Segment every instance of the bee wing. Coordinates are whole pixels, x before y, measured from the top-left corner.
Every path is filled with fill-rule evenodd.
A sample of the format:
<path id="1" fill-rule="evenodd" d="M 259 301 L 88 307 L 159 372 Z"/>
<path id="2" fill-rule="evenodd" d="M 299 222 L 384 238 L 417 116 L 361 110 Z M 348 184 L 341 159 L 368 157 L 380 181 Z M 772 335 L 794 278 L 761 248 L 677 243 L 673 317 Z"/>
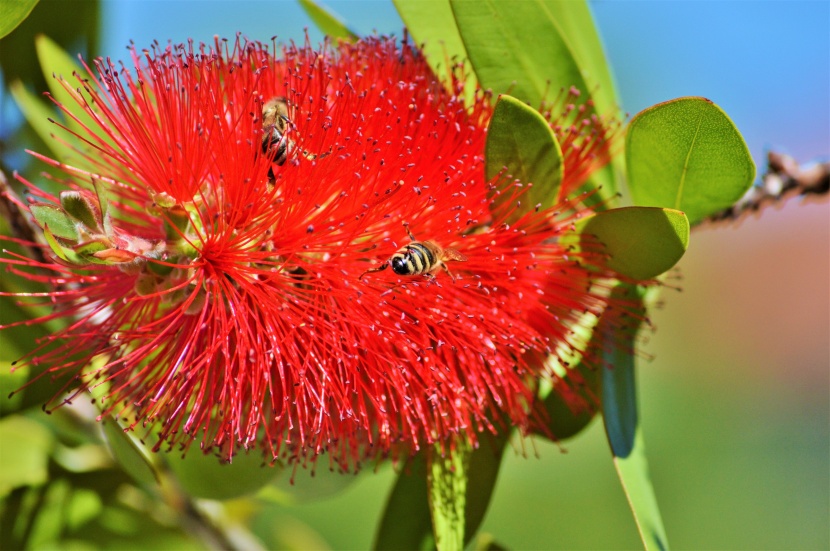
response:
<path id="1" fill-rule="evenodd" d="M 461 261 L 466 261 L 468 260 L 466 256 L 460 252 L 452 248 L 448 248 L 443 250 L 442 255 L 442 260 Z"/>

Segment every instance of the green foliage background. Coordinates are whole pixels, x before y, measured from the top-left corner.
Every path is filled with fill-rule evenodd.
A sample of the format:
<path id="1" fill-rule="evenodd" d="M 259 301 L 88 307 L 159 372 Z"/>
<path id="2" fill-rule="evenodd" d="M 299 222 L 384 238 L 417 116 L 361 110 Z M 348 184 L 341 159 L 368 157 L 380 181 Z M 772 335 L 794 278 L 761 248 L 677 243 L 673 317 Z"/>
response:
<path id="1" fill-rule="evenodd" d="M 830 407 L 828 403 L 830 306 L 830 239 L 826 204 L 803 206 L 792 204 L 734 228 L 695 230 L 691 248 L 680 264 L 682 293 L 668 291 L 662 296 L 666 306 L 652 314 L 658 332 L 644 335 L 643 353 L 657 359 L 642 363 L 638 378 L 642 427 L 648 441 L 650 466 L 666 529 L 675 548 L 766 548 L 809 549 L 830 547 Z M 482 528 L 513 549 L 640 548 L 639 539 L 610 459 L 601 425 L 595 420 L 585 433 L 559 446 L 539 441 L 507 454 L 493 501 Z M 293 494 L 307 488 L 326 497 L 301 502 L 278 493 L 261 500 L 240 500 L 227 505 L 230 518 L 246 519 L 268 548 L 368 549 L 394 476 L 387 465 L 376 474 L 367 471 L 337 493 L 345 481 L 322 474 L 310 481 L 300 472 Z M 107 521 L 123 528 L 123 538 L 97 539 L 99 548 L 124 548 L 140 534 L 153 537 L 156 548 L 188 545 L 175 530 L 132 525 L 115 509 Z M 10 46 L 15 33 L 0 43 L 6 86 L 12 74 L 39 73 L 32 46 Z M 65 22 L 91 20 L 78 10 L 57 21 L 58 28 L 71 31 L 61 44 L 69 50 L 94 51 L 95 35 L 86 27 Z M 26 130 L 10 135 L 9 95 L 2 92 L 4 153 L 36 141 Z M 57 32 L 41 18 L 59 3 L 41 2 L 30 23 L 55 38 Z M 98 534 L 79 517 L 77 540 Z M 14 438 L 0 438 L 0 455 L 13 453 Z M 107 471 L 107 486 L 127 481 L 124 476 Z M 13 73 L 5 59 L 14 58 L 22 71 Z M 334 4 L 351 24 L 346 5 Z M 311 23 L 295 14 L 297 29 Z M 88 487 L 102 496 L 106 492 L 92 481 Z M 69 2 L 87 9 L 94 2 Z M 209 40 L 215 29 L 196 37 Z M 211 3 L 212 9 L 228 9 L 221 3 Z M 759 68 L 758 82 L 767 77 Z M 118 57 L 122 52 L 98 52 Z M 39 409 L 30 416 L 38 422 Z"/>

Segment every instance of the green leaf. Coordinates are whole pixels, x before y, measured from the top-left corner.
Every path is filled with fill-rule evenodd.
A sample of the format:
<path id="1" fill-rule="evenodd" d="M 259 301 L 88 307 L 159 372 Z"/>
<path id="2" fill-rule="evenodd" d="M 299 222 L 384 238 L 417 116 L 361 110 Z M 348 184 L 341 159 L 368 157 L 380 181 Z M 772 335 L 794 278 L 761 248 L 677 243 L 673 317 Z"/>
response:
<path id="1" fill-rule="evenodd" d="M 106 183 L 98 177 L 94 176 L 91 179 L 97 197 L 102 219 L 102 223 L 104 234 L 112 239 L 114 235 L 112 224 L 112 218 L 109 212 L 110 197 Z"/>
<path id="2" fill-rule="evenodd" d="M 551 437 L 557 442 L 574 436 L 582 431 L 591 422 L 599 408 L 600 382 L 600 372 L 596 365 L 596 358 L 601 357 L 602 352 L 607 345 L 605 341 L 609 333 L 608 328 L 614 329 L 616 322 L 617 312 L 607 308 L 599 317 L 589 312 L 584 313 L 574 325 L 569 338 L 570 345 L 565 347 L 560 346 L 548 357 L 545 368 L 564 380 L 554 382 L 557 388 L 546 377 L 540 380 L 539 396 L 543 401 L 542 405 L 547 413 L 547 431 L 537 429 L 535 433 L 544 437 Z"/>
<path id="3" fill-rule="evenodd" d="M 22 344 L 14 338 L 21 334 L 25 340 L 25 332 L 18 327 L 6 329 L 0 334 L 0 349 L 3 357 L 0 361 L 0 386 L 5 394 L 0 396 L 0 418 L 4 417 L 11 413 L 23 410 L 22 393 L 9 394 L 14 390 L 22 387 L 28 379 L 28 369 L 24 368 L 13 369 L 12 362 L 6 358 L 20 358 L 24 352 Z M 10 306 L 16 306 L 6 297 L 0 297 L 0 314 Z M 16 334 L 11 333 L 16 328 Z"/>
<path id="4" fill-rule="evenodd" d="M 379 551 L 389 551 L 403 549 L 432 549 L 434 542 L 428 499 L 426 477 L 426 452 L 421 452 L 410 459 L 399 475 L 387 501 L 372 549 Z"/>
<path id="5" fill-rule="evenodd" d="M 353 42 L 359 38 L 357 34 L 348 29 L 346 25 L 338 18 L 330 12 L 311 0 L 299 0 L 300 5 L 305 11 L 316 25 L 324 34 L 333 38 L 344 39 Z"/>
<path id="6" fill-rule="evenodd" d="M 0 453 L 0 498 L 7 496 L 12 489 L 22 486 L 44 484 L 48 478 L 48 458 L 54 443 L 51 433 L 42 425 L 25 417 L 14 415 L 0 420 L 0 442 L 4 443 L 4 453 Z"/>
<path id="7" fill-rule="evenodd" d="M 340 493 L 360 479 L 360 474 L 344 473 L 330 467 L 328 462 L 320 458 L 314 467 L 294 470 L 289 469 L 276 478 L 271 485 L 276 491 L 282 503 L 299 504 L 309 503 L 328 498 Z"/>
<path id="8" fill-rule="evenodd" d="M 483 534 L 475 543 L 472 549 L 475 551 L 508 551 L 509 548 L 495 540 L 493 536 L 489 534 Z"/>
<path id="9" fill-rule="evenodd" d="M 613 335 L 610 327 L 606 330 L 608 342 L 613 344 L 604 350 L 603 360 L 610 368 L 602 368 L 602 405 L 605 428 L 617 472 L 633 513 L 646 550 L 659 550 L 668 549 L 668 543 L 648 470 L 643 435 L 638 421 L 633 351 L 636 334 L 645 315 L 641 294 L 634 287 L 619 285 L 612 292 L 612 300 L 634 302 L 627 319 L 632 324 Z"/>
<path id="10" fill-rule="evenodd" d="M 608 267 L 625 276 L 638 280 L 651 279 L 673 267 L 683 255 L 688 247 L 689 239 L 689 223 L 684 213 L 676 210 L 650 207 L 626 207 L 601 212 L 579 221 L 575 226 L 577 232 L 583 235 L 593 235 L 602 242 L 608 255 Z"/>
<path id="11" fill-rule="evenodd" d="M 185 457 L 167 454 L 166 458 L 169 466 L 185 491 L 192 496 L 209 499 L 220 500 L 230 499 L 253 493 L 268 484 L 281 472 L 281 468 L 264 464 L 262 455 L 254 452 L 248 453 L 240 452 L 234 455 L 233 462 L 229 464 L 215 455 L 203 453 L 195 447 L 186 453 Z"/>
<path id="12" fill-rule="evenodd" d="M 575 411 L 572 406 L 560 391 L 553 390 L 544 398 L 543 405 L 548 417 L 547 428 L 550 434 L 557 442 L 574 436 L 582 431 L 589 424 L 596 414 L 597 409 L 592 402 L 597 398 L 599 387 L 599 378 L 597 370 L 580 363 L 569 374 L 570 379 L 577 375 L 580 379 L 580 385 L 572 390 L 579 393 L 586 406 Z M 565 384 L 575 386 L 572 378 Z M 594 338 L 599 340 L 599 332 L 594 332 Z M 536 431 L 535 433 L 541 436 L 548 436 L 542 432 Z M 591 346 L 596 346 L 592 340 Z"/>
<path id="13" fill-rule="evenodd" d="M 55 236 L 47 224 L 43 228 L 44 239 L 50 247 L 53 253 L 62 260 L 77 263 L 74 261 L 79 260 L 74 256 L 74 251 L 72 251 L 58 242 Z"/>
<path id="14" fill-rule="evenodd" d="M 58 103 L 69 109 L 78 120 L 74 120 L 66 115 L 67 126 L 70 130 L 90 139 L 89 134 L 83 127 L 94 129 L 99 126 L 93 117 L 83 108 L 85 92 L 81 92 L 81 83 L 74 75 L 82 76 L 86 74 L 85 69 L 56 43 L 46 36 L 41 34 L 36 37 L 35 42 L 38 58 L 52 96 Z M 95 166 L 88 160 L 76 153 L 72 158 L 72 164 L 84 169 L 95 170 Z M 68 84 L 68 89 L 61 84 L 62 79 Z M 104 137 L 105 141 L 112 144 L 110 138 Z M 77 146 L 83 145 L 78 141 Z"/>
<path id="15" fill-rule="evenodd" d="M 448 451 L 442 456 L 441 446 L 436 444 L 429 448 L 427 459 L 427 478 L 428 498 L 437 551 L 461 550 L 464 546 L 465 534 L 465 519 L 466 497 L 468 485 L 468 470 L 472 450 L 470 445 L 464 438 L 459 438 L 454 449 Z"/>
<path id="16" fill-rule="evenodd" d="M 66 161 L 73 153 L 71 148 L 58 140 L 54 139 L 54 131 L 57 127 L 49 120 L 56 118 L 56 109 L 28 91 L 20 81 L 13 81 L 10 86 L 11 94 L 27 121 L 56 157 L 62 161 Z"/>
<path id="17" fill-rule="evenodd" d="M 25 20 L 38 2 L 38 0 L 9 0 L 0 2 L 0 38 L 4 37 L 10 33 L 21 23 Z"/>
<path id="18" fill-rule="evenodd" d="M 71 530 L 77 530 L 97 517 L 103 512 L 103 504 L 99 495 L 94 491 L 82 488 L 77 488 L 72 492 L 66 504 L 65 515 L 66 526 Z"/>
<path id="19" fill-rule="evenodd" d="M 412 549 L 433 549 L 434 541 L 426 478 L 426 453 L 419 453 L 411 459 L 400 474 L 388 499 L 373 548 L 377 550 Z M 483 520 L 490 502 L 508 439 L 509 431 L 499 435 L 481 434 L 479 438 L 479 446 L 470 453 L 467 469 L 468 478 L 464 511 L 464 547 L 472 540 Z"/>
<path id="20" fill-rule="evenodd" d="M 541 0 L 528 0 L 520 2 L 501 2 L 497 0 L 451 0 L 451 5 L 461 37 L 479 81 L 484 88 L 490 88 L 496 93 L 508 93 L 533 106 L 540 106 L 543 100 L 553 101 L 560 89 L 575 86 L 586 94 L 593 88 L 585 81 L 576 59 L 555 16 L 556 2 Z"/>
<path id="21" fill-rule="evenodd" d="M 94 262 L 98 259 L 92 255 L 99 252 L 112 249 L 112 244 L 103 239 L 98 239 L 85 242 L 73 247 L 74 252 L 84 259 L 90 262 Z M 104 260 L 99 260 L 100 263 L 105 264 L 109 264 L 109 262 Z"/>
<path id="22" fill-rule="evenodd" d="M 45 290 L 44 286 L 37 285 L 25 280 L 6 274 L 0 280 L 0 314 L 0 327 L 5 327 L 0 333 L 0 361 L 10 362 L 18 359 L 30 350 L 36 347 L 36 340 L 45 336 L 50 332 L 40 324 L 28 327 L 22 324 L 40 315 L 49 314 L 49 309 L 38 310 L 21 306 L 21 298 L 12 296 L 18 293 L 39 293 Z M 25 383 L 25 378 L 21 381 L 21 372 L 26 370 L 18 370 L 15 374 L 10 373 L 10 366 L 5 366 L 0 372 L 0 388 L 9 391 Z M 4 242 L 3 247 L 7 253 L 26 255 L 26 249 L 16 243 Z M 0 395 L 0 411 L 5 411 L 9 404 L 7 399 L 8 392 L 4 395 Z M 5 226 L 5 220 L 0 219 L 0 226 Z M 21 384 L 12 386 L 12 380 Z M 2 227 L 0 231 L 8 228 Z M 4 377 L 9 377 L 8 382 Z"/>
<path id="23" fill-rule="evenodd" d="M 0 370 L 0 386 L 3 390 L 0 400 L 0 416 L 5 416 L 35 406 L 41 406 L 55 394 L 75 374 L 64 370 L 49 376 L 36 377 L 52 366 L 47 363 L 41 363 L 37 365 L 13 364 L 36 347 L 51 333 L 60 329 L 62 322 L 55 320 L 30 326 L 20 325 L 9 327 L 10 324 L 33 319 L 48 312 L 42 309 L 22 306 L 7 296 L 0 297 L 0 326 L 6 326 L 0 334 Z M 10 293 L 19 291 L 11 278 L 0 278 L 0 291 Z"/>
<path id="24" fill-rule="evenodd" d="M 56 43 L 47 36 L 40 34 L 35 37 L 35 45 L 39 62 L 51 94 L 56 101 L 68 107 L 77 105 L 77 95 L 69 91 L 59 81 L 64 80 L 70 84 L 70 88 L 74 90 L 81 83 L 72 76 L 86 74 L 81 65 Z"/>
<path id="25" fill-rule="evenodd" d="M 10 34 L 3 38 L 0 47 L 0 68 L 7 84 L 19 80 L 25 83 L 32 90 L 41 91 L 47 89 L 47 84 L 42 74 L 39 64 L 33 61 L 35 35 L 46 34 L 59 44 L 72 47 L 84 52 L 91 58 L 98 54 L 99 37 L 101 33 L 101 0 L 84 0 L 83 2 L 73 1 L 61 1 L 39 2 L 25 20 Z M 11 0 L 0 0 L 0 4 L 8 4 Z"/>
<path id="26" fill-rule="evenodd" d="M 591 14 L 586 2 L 570 0 L 527 0 L 520 2 L 501 2 L 497 0 L 450 0 L 457 26 L 477 77 L 483 88 L 499 93 L 507 93 L 535 107 L 540 107 L 543 101 L 553 102 L 561 90 L 575 86 L 585 97 L 592 96 L 598 113 L 609 117 L 618 111 L 613 82 Z M 618 160 L 596 172 L 590 180 L 593 188 L 603 186 L 595 196 L 599 204 L 614 196 L 618 187 L 618 174 L 622 173 L 622 162 Z"/>
<path id="27" fill-rule="evenodd" d="M 468 56 L 456 23 L 449 0 L 393 0 L 393 2 L 406 26 L 417 44 L 423 47 L 423 52 L 434 73 L 443 81 L 447 81 L 450 75 L 450 69 L 447 62 L 467 60 Z M 465 85 L 465 97 L 468 103 L 471 103 L 477 84 L 475 76 L 470 70 Z"/>
<path id="28" fill-rule="evenodd" d="M 497 479 L 501 463 L 509 438 L 510 430 L 506 429 L 499 435 L 483 434 L 479 435 L 479 447 L 471 451 L 467 473 L 467 481 L 465 507 L 464 536 L 464 546 L 468 544 L 475 535 L 483 520 L 490 503 Z"/>
<path id="29" fill-rule="evenodd" d="M 485 156 L 485 178 L 490 181 L 506 168 L 506 175 L 502 179 L 502 184 L 509 184 L 513 178 L 530 187 L 513 210 L 507 222 L 511 223 L 538 206 L 542 209 L 547 209 L 555 203 L 563 175 L 563 158 L 561 149 L 552 130 L 542 115 L 516 98 L 503 94 L 496 105 L 487 133 Z M 511 197 L 510 193 L 496 195 L 490 207 L 496 210 L 504 208 Z"/>
<path id="30" fill-rule="evenodd" d="M 43 203 L 31 204 L 29 208 L 31 213 L 40 227 L 44 228 L 48 226 L 52 234 L 56 237 L 69 240 L 77 240 L 79 236 L 76 226 L 76 222 L 72 220 L 63 209 L 55 205 Z"/>
<path id="31" fill-rule="evenodd" d="M 97 197 L 86 191 L 69 190 L 60 191 L 60 200 L 61 206 L 68 215 L 84 224 L 89 230 L 97 230 L 101 225 L 101 215 L 100 208 L 96 205 Z"/>
<path id="32" fill-rule="evenodd" d="M 614 80 L 594 21 L 588 3 L 580 0 L 549 0 L 544 3 L 552 18 L 568 45 L 584 78 L 590 89 L 591 95 L 599 112 L 605 114 L 609 114 L 618 109 Z"/>
<path id="33" fill-rule="evenodd" d="M 627 131 L 625 149 L 629 186 L 635 203 L 644 206 L 670 207 L 684 211 L 692 225 L 715 213 L 733 205 L 751 186 L 755 173 L 755 167 L 744 139 L 727 115 L 717 106 L 706 98 L 679 98 L 643 110 L 631 120 Z"/>
<path id="34" fill-rule="evenodd" d="M 158 476 L 149 459 L 134 441 L 130 435 L 126 433 L 114 418 L 107 416 L 103 422 L 103 428 L 106 439 L 113 456 L 125 471 L 138 482 L 147 487 L 153 487 L 158 481 Z"/>

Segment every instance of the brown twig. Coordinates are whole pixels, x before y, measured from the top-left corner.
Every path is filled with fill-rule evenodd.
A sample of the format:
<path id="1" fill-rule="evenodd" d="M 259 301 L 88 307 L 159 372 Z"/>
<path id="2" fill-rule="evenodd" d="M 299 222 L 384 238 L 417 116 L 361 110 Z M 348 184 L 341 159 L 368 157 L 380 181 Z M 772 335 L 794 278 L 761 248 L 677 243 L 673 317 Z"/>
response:
<path id="1" fill-rule="evenodd" d="M 42 232 L 19 206 L 22 202 L 14 191 L 9 185 L 4 173 L 0 169 L 0 216 L 8 222 L 11 235 L 21 241 L 20 245 L 25 247 L 29 257 L 43 264 L 49 263 L 42 247 L 34 246 L 26 246 L 21 242 L 27 242 L 35 244 L 43 244 Z"/>
<path id="2" fill-rule="evenodd" d="M 806 199 L 827 196 L 830 191 L 830 162 L 815 163 L 803 169 L 790 155 L 769 151 L 768 156 L 767 172 L 762 176 L 760 185 L 754 186 L 734 205 L 705 219 L 704 223 L 717 223 L 727 221 L 740 222 L 750 213 L 758 212 L 772 205 L 779 205 L 791 197 L 800 196 Z"/>

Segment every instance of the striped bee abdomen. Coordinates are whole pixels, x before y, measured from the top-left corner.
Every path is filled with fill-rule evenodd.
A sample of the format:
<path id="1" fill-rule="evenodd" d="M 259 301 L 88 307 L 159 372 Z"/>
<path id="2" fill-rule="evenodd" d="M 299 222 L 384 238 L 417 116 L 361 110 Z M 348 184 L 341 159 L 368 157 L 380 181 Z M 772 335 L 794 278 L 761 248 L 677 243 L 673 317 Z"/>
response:
<path id="1" fill-rule="evenodd" d="M 435 267 L 437 259 L 429 247 L 420 242 L 415 242 L 404 247 L 394 254 L 390 260 L 393 270 L 396 274 L 403 275 L 416 275 L 428 273 Z"/>
<path id="2" fill-rule="evenodd" d="M 263 153 L 270 156 L 273 162 L 281 166 L 285 163 L 288 155 L 288 140 L 284 138 L 284 134 L 278 129 L 274 127 L 264 135 L 262 142 L 262 149 Z"/>
<path id="3" fill-rule="evenodd" d="M 435 277 L 432 273 L 441 268 L 455 281 L 445 261 L 467 261 L 467 256 L 452 248 L 445 249 L 432 240 L 417 242 L 405 223 L 406 230 L 413 242 L 401 248 L 386 261 L 376 268 L 371 268 L 363 272 L 357 279 L 361 280 L 366 274 L 383 271 L 391 265 L 394 273 L 403 276 L 410 276 L 423 275 L 431 280 Z"/>

